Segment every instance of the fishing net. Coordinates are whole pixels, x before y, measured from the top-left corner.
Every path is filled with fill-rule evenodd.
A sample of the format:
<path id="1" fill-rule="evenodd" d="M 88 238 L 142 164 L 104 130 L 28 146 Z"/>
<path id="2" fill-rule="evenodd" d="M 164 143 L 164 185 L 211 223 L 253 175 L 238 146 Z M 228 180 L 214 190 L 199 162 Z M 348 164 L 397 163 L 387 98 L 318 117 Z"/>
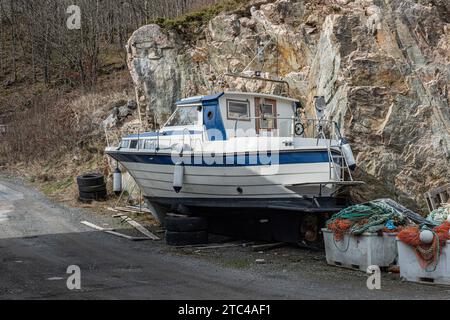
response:
<path id="1" fill-rule="evenodd" d="M 342 241 L 345 233 L 347 233 L 358 236 L 366 233 L 377 233 L 383 231 L 387 231 L 391 233 L 398 232 L 401 227 L 406 224 L 405 215 L 398 208 L 399 205 L 389 199 L 381 199 L 362 204 L 355 205 L 341 211 L 332 217 L 327 223 L 327 228 L 333 232 L 336 241 Z"/>
<path id="2" fill-rule="evenodd" d="M 439 226 L 435 227 L 433 230 L 439 239 L 440 240 L 440 244 L 442 247 L 445 246 L 447 241 L 450 240 L 450 233 L 449 235 L 450 229 L 450 223 L 446 221 L 444 223 Z"/>
<path id="3" fill-rule="evenodd" d="M 419 227 L 415 226 L 416 227 L 408 227 L 402 230 L 398 235 L 398 239 L 407 244 L 413 247 L 415 247 L 419 246 L 421 242 L 420 239 L 420 231 Z"/>
<path id="4" fill-rule="evenodd" d="M 428 229 L 427 227 L 419 228 L 418 226 L 405 228 L 398 235 L 399 240 L 408 245 L 413 247 L 421 268 L 427 270 L 429 267 L 434 266 L 433 272 L 436 269 L 441 252 L 441 248 L 445 246 L 450 237 L 449 233 L 450 229 L 450 223 L 446 221 L 442 224 L 432 229 L 434 236 L 433 240 L 431 244 L 425 244 L 420 241 L 420 234 L 421 230 Z"/>
<path id="5" fill-rule="evenodd" d="M 450 215 L 450 204 L 443 204 L 443 206 L 431 212 L 429 216 L 426 218 L 430 221 L 441 223 L 447 220 Z"/>
<path id="6" fill-rule="evenodd" d="M 352 225 L 352 223 L 350 220 L 340 219 L 336 219 L 328 224 L 328 229 L 333 232 L 335 240 L 339 242 L 343 240 L 344 239 L 344 235 Z"/>

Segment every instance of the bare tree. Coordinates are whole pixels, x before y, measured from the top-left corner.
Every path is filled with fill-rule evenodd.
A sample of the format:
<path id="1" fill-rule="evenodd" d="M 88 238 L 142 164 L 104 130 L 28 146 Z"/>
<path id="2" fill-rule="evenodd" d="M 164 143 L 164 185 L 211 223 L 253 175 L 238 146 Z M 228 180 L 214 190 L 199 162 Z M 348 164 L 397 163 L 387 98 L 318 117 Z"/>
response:
<path id="1" fill-rule="evenodd" d="M 218 0 L 108 0 L 77 0 L 77 5 L 81 8 L 82 18 L 82 28 L 78 30 L 68 30 L 66 26 L 67 15 L 65 10 L 74 1 L 64 0 L 0 0 L 0 71 L 4 74 L 10 74 L 13 82 L 18 81 L 19 69 L 21 79 L 28 80 L 33 83 L 41 81 L 48 85 L 56 80 L 73 85 L 80 85 L 88 89 L 96 84 L 99 70 L 103 63 L 101 56 L 107 56 L 110 49 L 114 46 L 116 52 L 122 51 L 131 33 L 139 27 L 159 17 L 172 18 L 182 14 L 209 4 L 215 4 Z M 10 63 L 4 63 L 4 56 L 9 58 Z"/>

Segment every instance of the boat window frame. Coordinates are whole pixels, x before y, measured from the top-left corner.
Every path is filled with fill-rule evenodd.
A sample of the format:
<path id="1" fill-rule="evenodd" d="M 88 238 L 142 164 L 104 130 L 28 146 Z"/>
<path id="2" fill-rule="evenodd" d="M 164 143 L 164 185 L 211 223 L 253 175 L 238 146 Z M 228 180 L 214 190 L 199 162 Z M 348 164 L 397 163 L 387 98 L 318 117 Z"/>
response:
<path id="1" fill-rule="evenodd" d="M 146 150 L 152 150 L 156 148 L 156 140 L 154 139 L 145 139 L 143 144 L 143 148 L 141 149 Z"/>
<path id="2" fill-rule="evenodd" d="M 227 119 L 230 120 L 235 120 L 251 122 L 251 104 L 249 99 L 245 100 L 231 99 L 226 99 Z M 246 117 L 238 117 L 240 118 L 232 117 L 230 115 L 230 109 L 229 111 L 230 106 L 230 102 L 241 103 L 248 105 L 247 106 L 247 113 Z"/>
<path id="3" fill-rule="evenodd" d="M 276 99 L 272 99 L 256 97 L 255 99 L 255 103 L 256 123 L 256 132 L 257 134 L 261 134 L 261 132 L 273 132 L 277 130 L 279 126 L 278 121 L 278 102 Z M 268 115 L 266 114 L 261 114 L 261 106 L 263 105 L 268 105 L 272 106 L 272 114 L 273 118 L 274 128 L 263 128 L 262 129 L 261 124 L 263 120 L 263 115 Z"/>
<path id="4" fill-rule="evenodd" d="M 123 139 L 120 145 L 120 148 L 127 149 L 130 147 L 130 141 L 132 140 L 127 139 Z"/>
<path id="5" fill-rule="evenodd" d="M 132 139 L 130 140 L 129 149 L 138 150 L 139 140 L 140 139 Z M 136 143 L 136 144 L 133 148 L 133 144 Z"/>
<path id="6" fill-rule="evenodd" d="M 194 127 L 198 127 L 202 125 L 203 121 L 203 105 L 198 103 L 194 103 L 196 104 L 177 105 L 175 109 L 172 114 L 166 122 L 162 128 L 168 127 L 169 128 L 173 128 Z M 172 121 L 179 109 L 183 108 L 187 108 L 187 107 L 191 108 L 195 107 L 197 108 L 198 116 L 197 123 L 188 125 L 171 126 L 167 125 Z"/>
<path id="7" fill-rule="evenodd" d="M 271 107 L 271 113 L 266 113 L 262 112 L 261 116 L 263 117 L 259 119 L 259 126 L 260 130 L 276 130 L 277 128 L 277 121 L 276 108 L 275 104 L 269 103 L 263 103 L 259 105 L 262 110 L 265 107 Z M 268 124 L 270 121 L 268 120 L 271 120 L 273 125 L 273 127 L 263 127 L 263 123 L 265 120 Z M 266 116 L 264 115 L 268 115 L 275 118 L 273 118 L 264 120 L 263 116 Z"/>

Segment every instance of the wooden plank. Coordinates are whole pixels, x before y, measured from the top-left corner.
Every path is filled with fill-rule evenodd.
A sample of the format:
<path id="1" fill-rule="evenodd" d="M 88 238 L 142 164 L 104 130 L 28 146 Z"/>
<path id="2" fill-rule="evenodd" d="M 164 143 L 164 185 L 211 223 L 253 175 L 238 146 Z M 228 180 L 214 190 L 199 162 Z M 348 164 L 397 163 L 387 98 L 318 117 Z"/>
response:
<path id="1" fill-rule="evenodd" d="M 429 190 L 428 192 L 429 196 L 434 197 L 438 194 L 448 190 L 450 188 L 450 184 L 449 184 L 433 189 Z"/>
<path id="2" fill-rule="evenodd" d="M 149 209 L 145 207 L 133 206 L 126 206 L 126 208 L 139 211 L 141 214 L 141 212 L 144 213 L 153 213 Z"/>
<path id="3" fill-rule="evenodd" d="M 149 238 L 155 241 L 161 240 L 159 237 L 154 234 L 137 222 L 130 218 L 126 216 L 121 217 L 128 223 L 140 232 L 145 235 Z"/>
<path id="4" fill-rule="evenodd" d="M 143 213 L 143 211 L 135 210 L 130 208 L 124 207 L 117 207 L 113 208 L 108 208 L 109 211 L 118 212 L 134 213 L 139 214 L 139 213 Z"/>
<path id="5" fill-rule="evenodd" d="M 267 251 L 272 250 L 283 247 L 287 245 L 286 243 L 270 243 L 272 244 L 268 244 L 256 245 L 252 246 L 252 250 L 255 251 Z"/>
<path id="6" fill-rule="evenodd" d="M 119 233 L 115 231 L 115 229 L 108 228 L 104 228 L 96 225 L 87 221 L 82 221 L 81 224 L 82 224 L 96 230 L 103 232 L 120 237 L 124 238 L 128 240 L 135 241 L 141 241 L 152 240 L 151 238 L 147 237 L 134 237 Z"/>
<path id="7" fill-rule="evenodd" d="M 220 245 L 214 244 L 216 245 L 203 246 L 205 245 L 195 245 L 177 246 L 176 248 L 180 249 L 184 249 L 184 248 L 188 249 L 190 248 L 198 250 L 208 250 L 217 249 L 228 248 L 241 247 L 245 247 L 253 244 L 253 242 L 248 243 L 230 244 L 224 244 Z"/>
<path id="8" fill-rule="evenodd" d="M 99 231 L 114 231 L 114 229 L 112 228 L 104 228 L 96 225 L 87 221 L 82 221 L 81 224 L 85 225 L 93 229 L 95 229 Z"/>
<path id="9" fill-rule="evenodd" d="M 113 231 L 105 231 L 106 233 L 117 236 L 133 241 L 148 241 L 153 239 L 146 237 L 134 237 L 123 234 Z"/>

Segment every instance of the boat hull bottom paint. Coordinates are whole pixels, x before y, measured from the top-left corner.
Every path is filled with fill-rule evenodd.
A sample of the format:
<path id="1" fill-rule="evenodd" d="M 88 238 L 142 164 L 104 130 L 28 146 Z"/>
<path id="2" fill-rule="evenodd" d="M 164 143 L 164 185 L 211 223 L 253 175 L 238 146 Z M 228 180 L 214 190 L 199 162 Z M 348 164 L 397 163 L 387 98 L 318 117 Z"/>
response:
<path id="1" fill-rule="evenodd" d="M 187 214 L 186 210 L 191 211 L 193 215 L 228 215 L 234 212 L 251 212 L 253 208 L 259 212 L 266 211 L 274 212 L 275 211 L 281 212 L 285 211 L 292 212 L 299 214 L 304 213 L 334 213 L 339 211 L 346 207 L 350 204 L 347 198 L 325 197 L 303 198 L 234 198 L 230 199 L 226 198 L 165 198 L 145 197 L 150 204 L 155 204 L 168 210 L 172 210 L 177 211 L 181 207 L 184 212 L 179 213 Z"/>

